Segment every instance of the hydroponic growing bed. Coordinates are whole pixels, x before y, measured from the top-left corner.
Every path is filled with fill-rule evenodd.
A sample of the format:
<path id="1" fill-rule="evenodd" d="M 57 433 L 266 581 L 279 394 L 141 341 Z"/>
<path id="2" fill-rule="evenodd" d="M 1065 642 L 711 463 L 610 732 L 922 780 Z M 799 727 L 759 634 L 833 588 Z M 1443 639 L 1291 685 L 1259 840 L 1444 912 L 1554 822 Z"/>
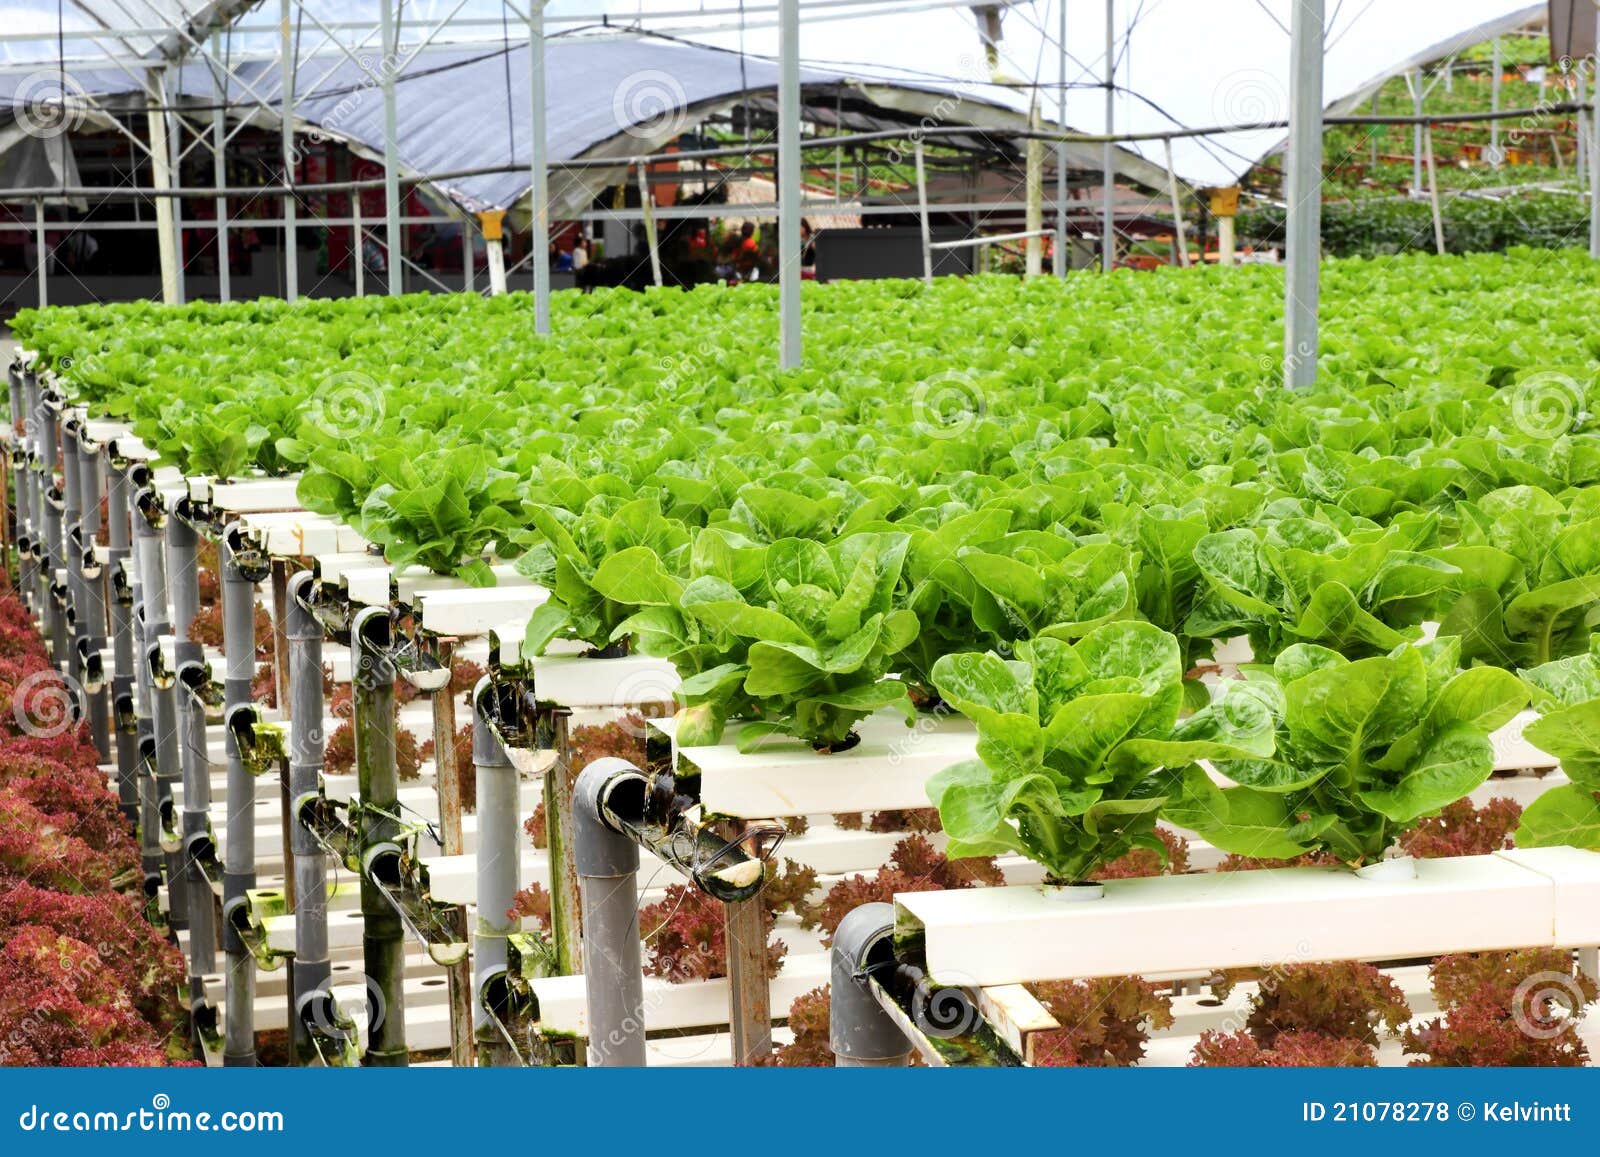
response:
<path id="1" fill-rule="evenodd" d="M 736 1061 L 771 1057 L 769 977 L 822 978 L 822 951 L 858 970 L 887 950 L 923 978 L 907 986 L 871 974 L 867 993 L 930 1061 L 1126 1063 L 1193 1036 L 1197 1064 L 1396 1060 L 1509 1056 L 1519 1018 L 1558 1023 L 1541 1062 L 1587 1059 L 1576 1016 L 1594 994 L 1572 951 L 1600 944 L 1580 910 L 1600 868 L 1600 524 L 1593 343 L 1582 318 L 1600 280 L 1577 254 L 1331 263 L 1320 388 L 1292 396 L 1278 384 L 1276 275 L 1261 269 L 1035 282 L 866 283 L 815 288 L 808 299 L 811 365 L 790 374 L 767 369 L 774 301 L 762 289 L 564 298 L 549 342 L 531 343 L 518 296 L 24 312 L 16 330 L 66 426 L 78 404 L 146 453 L 130 542 L 148 631 L 175 622 L 169 667 L 195 664 L 182 535 L 159 542 L 156 509 L 278 575 L 269 602 L 292 667 L 276 690 L 309 697 L 281 727 L 293 784 L 279 849 L 341 862 L 359 877 L 366 975 L 400 1007 L 403 942 L 419 939 L 457 987 L 482 1059 L 567 1058 L 571 1037 L 588 1039 L 590 1064 L 644 1059 L 644 1031 L 730 1027 Z M 15 457 L 36 612 L 61 643 L 117 635 L 69 550 L 105 471 L 62 486 L 90 452 L 32 428 Z M 457 769 L 475 768 L 477 817 L 452 838 L 402 815 L 396 686 L 432 702 L 439 822 L 461 824 Z M 326 952 L 295 908 L 263 900 L 241 863 L 227 870 L 259 919 L 222 924 L 230 974 L 289 952 Z M 351 649 L 355 790 L 321 776 L 322 636 Z M 584 968 L 600 935 L 631 940 L 633 957 L 687 995 L 652 998 L 635 1047 L 599 1048 L 634 988 Z M 660 912 L 589 911 L 596 874 L 582 842 L 621 832 L 648 855 L 627 910 L 679 874 Z M 117 774 L 154 792 L 143 825 L 209 782 L 161 751 L 159 670 L 131 708 L 151 726 L 151 756 Z M 1208 929 L 1260 923 L 1283 936 L 1171 947 L 1159 914 L 1226 893 Z M 471 752 L 456 743 L 447 648 L 471 638 L 489 672 L 473 691 Z M 611 749 L 650 773 L 584 782 L 569 724 L 611 725 Z M 405 1023 L 345 1024 L 338 1055 L 406 1060 Z M 780 1061 L 816 1059 L 820 994 L 796 1002 Z M 1208 1012 L 1171 1010 L 1199 985 L 1254 1026 L 1214 1038 Z M 234 641 L 223 758 L 249 762 Z M 520 782 L 541 783 L 542 859 L 522 847 Z M 973 1014 L 950 1032 L 929 1028 L 930 999 L 958 990 Z M 654 739 L 618 713 L 671 700 L 677 715 Z M 1319 991 L 1343 987 L 1371 997 L 1318 1022 Z M 868 932 L 842 921 L 858 903 L 897 898 Z M 203 728 L 206 674 L 171 709 Z M 1122 1011 L 1111 1041 L 1084 1018 L 1110 1000 Z M 1300 915 L 1337 895 L 1351 915 L 1313 925 Z M 1087 935 L 1107 951 L 1078 958 L 1055 948 Z M 146 873 L 173 882 L 146 830 Z M 1366 935 L 1377 911 L 1412 938 Z M 239 847 L 195 818 L 182 835 Z M 1555 972 L 1566 1003 L 1523 981 Z M 1546 309 L 1551 278 L 1575 308 Z M 58 584 L 73 620 L 47 614 Z"/>

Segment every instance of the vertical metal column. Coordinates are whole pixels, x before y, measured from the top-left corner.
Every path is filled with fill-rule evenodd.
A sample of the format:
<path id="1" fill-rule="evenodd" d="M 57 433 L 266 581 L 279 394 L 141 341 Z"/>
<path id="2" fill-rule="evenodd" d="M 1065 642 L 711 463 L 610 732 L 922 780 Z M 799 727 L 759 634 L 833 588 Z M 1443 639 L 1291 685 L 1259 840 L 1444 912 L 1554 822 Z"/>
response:
<path id="1" fill-rule="evenodd" d="M 1590 212 L 1589 233 L 1589 253 L 1592 259 L 1600 259 L 1600 115 L 1591 109 L 1589 120 L 1591 131 L 1588 154 L 1589 164 Z M 1596 34 L 1600 37 L 1600 3 L 1596 5 Z M 1600 95 L 1600 65 L 1598 65 L 1594 92 Z"/>
<path id="2" fill-rule="evenodd" d="M 531 172 L 530 199 L 531 236 L 530 262 L 532 266 L 535 304 L 535 334 L 547 335 L 550 331 L 549 213 L 546 69 L 544 19 L 544 0 L 528 0 L 529 7 Z"/>
<path id="3" fill-rule="evenodd" d="M 1311 388 L 1317 379 L 1322 159 L 1322 111 L 1324 16 L 1324 0 L 1297 0 L 1292 12 L 1291 35 L 1292 39 L 1290 133 L 1288 149 L 1288 198 L 1285 354 L 1284 379 L 1289 388 Z"/>
<path id="4" fill-rule="evenodd" d="M 1423 156 L 1423 126 L 1420 120 L 1413 126 L 1413 174 L 1410 196 L 1415 199 L 1424 195 Z M 1412 83 L 1413 109 L 1416 118 L 1422 118 L 1425 92 L 1424 87 L 1425 82 L 1422 70 L 1418 69 L 1408 78 Z M 1293 97 L 1298 94 L 1295 81 L 1291 77 L 1291 121 L 1293 117 Z"/>
<path id="5" fill-rule="evenodd" d="M 392 638 L 388 607 L 372 607 L 358 612 L 351 624 L 356 765 L 360 801 L 359 818 L 362 867 L 360 902 L 363 919 L 363 959 L 369 987 L 368 1045 L 363 1064 L 384 1067 L 408 1065 L 403 994 L 404 970 L 404 929 L 401 918 L 373 878 L 374 872 L 398 863 L 398 856 L 381 854 L 393 849 L 400 836 L 395 730 L 394 682 L 398 674 L 392 661 Z"/>
<path id="6" fill-rule="evenodd" d="M 1496 113 L 1500 111 L 1502 76 L 1501 43 L 1500 37 L 1495 37 L 1492 43 L 1491 111 Z M 1499 148 L 1499 120 L 1490 120 L 1490 146 L 1494 167 L 1500 167 Z"/>
<path id="7" fill-rule="evenodd" d="M 395 0 L 380 0 L 380 22 L 383 50 L 380 64 L 384 127 L 384 178 L 388 292 L 391 297 L 403 293 L 401 214 L 398 172 L 398 139 L 395 82 L 399 58 L 394 6 Z"/>
<path id="8" fill-rule="evenodd" d="M 38 308 L 48 308 L 48 265 L 49 255 L 43 198 L 38 198 L 34 203 L 36 259 L 37 297 Z"/>
<path id="9" fill-rule="evenodd" d="M 924 149 L 922 138 L 918 135 L 914 142 L 914 167 L 917 192 L 917 206 L 922 255 L 923 279 L 925 284 L 931 285 L 933 274 L 933 258 L 931 246 L 931 233 L 927 197 Z"/>
<path id="10" fill-rule="evenodd" d="M 282 92 L 280 115 L 280 147 L 282 163 L 285 281 L 285 298 L 292 303 L 298 296 L 298 267 L 297 200 L 292 188 L 298 176 L 294 140 L 294 114 L 297 53 L 290 13 L 295 0 L 280 0 L 280 19 L 279 60 Z M 393 111 L 391 102 L 386 108 L 386 115 Z"/>
<path id="11" fill-rule="evenodd" d="M 155 104 L 162 107 L 150 111 L 147 115 L 148 133 L 150 140 L 151 177 L 152 187 L 158 193 L 172 188 L 168 126 L 165 112 L 166 96 L 163 72 L 154 68 L 148 74 L 147 91 Z M 173 198 L 157 195 L 155 202 L 159 259 L 163 300 L 167 304 L 177 304 L 179 300 L 178 258 L 174 233 Z"/>
<path id="12" fill-rule="evenodd" d="M 324 850 L 300 816 L 304 802 L 317 798 L 324 757 L 322 659 L 322 628 L 308 605 L 314 578 L 312 571 L 300 571 L 288 581 L 285 595 L 289 678 L 284 693 L 294 699 L 291 715 L 289 758 L 290 793 L 296 820 L 290 834 L 294 865 L 295 966 L 293 974 L 293 1025 L 296 1064 L 306 1064 L 312 1054 L 303 1029 L 319 1015 L 331 1016 L 331 1000 L 327 997 L 331 966 L 328 947 L 326 866 Z"/>
<path id="13" fill-rule="evenodd" d="M 227 767 L 227 819 L 224 852 L 223 935 L 226 969 L 224 1065 L 245 1068 L 256 1064 L 254 1030 L 255 960 L 240 936 L 234 913 L 248 905 L 247 891 L 255 886 L 255 780 L 246 768 L 233 726 L 224 730 Z M 242 541 L 237 526 L 229 528 L 218 545 L 224 640 L 224 702 L 227 715 L 252 703 L 251 687 L 255 666 L 254 581 L 241 566 Z M 250 564 L 263 570 L 259 557 L 252 552 L 245 557 Z"/>
<path id="14" fill-rule="evenodd" d="M 778 101 L 778 213 L 780 329 L 780 369 L 796 369 L 802 364 L 801 263 L 800 223 L 801 195 L 799 44 L 800 29 L 798 0 L 779 0 L 780 67 Z"/>
<path id="15" fill-rule="evenodd" d="M 1106 0 L 1105 42 L 1105 133 L 1107 138 L 1102 147 L 1102 270 L 1109 273 L 1114 269 L 1116 248 L 1114 147 L 1109 138 L 1114 131 L 1115 77 L 1115 43 L 1114 16 L 1115 0 Z"/>
<path id="16" fill-rule="evenodd" d="M 473 694 L 473 760 L 476 770 L 476 803 L 480 833 L 476 857 L 477 900 L 473 947 L 473 1028 L 479 1066 L 500 1067 L 515 1064 L 513 1053 L 487 1004 L 492 987 L 503 982 L 508 965 L 508 936 L 516 931 L 521 921 L 506 915 L 513 905 L 519 877 L 518 775 L 487 719 L 488 699 L 495 693 L 490 675 L 479 680 Z"/>
<path id="17" fill-rule="evenodd" d="M 217 261 L 219 282 L 218 287 L 220 301 L 227 304 L 231 299 L 228 206 L 226 197 L 219 195 L 215 199 Z M 213 111 L 212 124 L 213 177 L 215 187 L 219 190 L 227 188 L 226 151 L 227 135 L 225 109 L 220 107 Z M 226 104 L 229 96 L 228 87 L 229 78 L 224 75 L 223 81 L 222 104 Z M 213 35 L 213 47 L 221 37 Z"/>
<path id="18" fill-rule="evenodd" d="M 1056 172 L 1056 215 L 1054 241 L 1053 271 L 1057 277 L 1065 279 L 1070 264 L 1067 254 L 1067 231 L 1066 220 L 1068 197 L 1066 146 L 1065 141 L 1059 141 L 1055 147 Z M 1058 131 L 1065 133 L 1067 128 L 1067 74 L 1068 56 L 1066 48 L 1067 38 L 1067 0 L 1059 0 L 1058 33 Z"/>

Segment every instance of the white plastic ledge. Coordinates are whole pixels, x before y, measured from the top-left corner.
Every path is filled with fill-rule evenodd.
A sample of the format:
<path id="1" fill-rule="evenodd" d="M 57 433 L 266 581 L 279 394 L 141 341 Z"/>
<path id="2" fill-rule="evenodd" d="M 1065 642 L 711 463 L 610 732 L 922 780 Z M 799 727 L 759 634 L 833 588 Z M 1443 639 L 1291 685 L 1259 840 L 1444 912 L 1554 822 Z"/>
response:
<path id="1" fill-rule="evenodd" d="M 1418 862 L 1414 880 L 1361 879 L 1341 868 L 1295 868 L 1108 881 L 1103 899 L 1064 904 L 1035 885 L 896 895 L 897 934 L 914 933 L 920 923 L 928 973 L 937 983 L 986 986 L 1051 979 L 1162 973 L 1348 959 L 1406 959 L 1456 952 L 1528 947 L 1579 947 L 1600 944 L 1600 854 L 1569 848 L 1544 848 Z"/>

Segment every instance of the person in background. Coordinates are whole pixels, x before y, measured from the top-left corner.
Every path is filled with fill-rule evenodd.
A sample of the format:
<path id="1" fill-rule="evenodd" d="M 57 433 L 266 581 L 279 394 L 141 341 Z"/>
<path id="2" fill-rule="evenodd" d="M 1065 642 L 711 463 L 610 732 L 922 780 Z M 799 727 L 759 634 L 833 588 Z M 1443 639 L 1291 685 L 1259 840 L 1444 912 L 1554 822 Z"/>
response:
<path id="1" fill-rule="evenodd" d="M 570 268 L 575 271 L 583 269 L 589 264 L 590 256 L 589 248 L 590 242 L 585 234 L 580 233 L 574 241 L 570 256 Z"/>
<path id="2" fill-rule="evenodd" d="M 814 279 L 816 275 L 816 250 L 814 233 L 809 221 L 802 219 L 800 226 L 800 236 L 801 254 L 800 261 L 802 278 Z"/>

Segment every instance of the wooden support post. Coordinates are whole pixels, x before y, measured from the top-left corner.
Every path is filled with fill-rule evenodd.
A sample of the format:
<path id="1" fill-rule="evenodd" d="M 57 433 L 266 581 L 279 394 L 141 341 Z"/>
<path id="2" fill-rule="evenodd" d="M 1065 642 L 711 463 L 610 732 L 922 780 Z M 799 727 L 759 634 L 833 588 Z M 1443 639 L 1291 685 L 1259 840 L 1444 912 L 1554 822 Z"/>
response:
<path id="1" fill-rule="evenodd" d="M 1441 205 L 1431 125 L 1425 129 L 1425 150 L 1433 229 L 1437 254 L 1442 256 L 1446 253 Z"/>
<path id="2" fill-rule="evenodd" d="M 558 707 L 547 710 L 542 721 L 544 732 L 539 744 L 554 751 L 557 757 L 546 773 L 544 796 L 546 818 L 547 852 L 551 881 L 552 930 L 560 975 L 577 975 L 582 973 L 582 922 L 581 895 L 573 852 L 573 783 L 567 709 Z"/>
<path id="3" fill-rule="evenodd" d="M 753 1066 L 772 1053 L 772 1011 L 767 965 L 768 928 L 765 905 L 759 893 L 747 900 L 724 904 L 724 923 L 727 973 L 729 982 L 729 1018 L 734 1065 L 742 1067 Z M 732 821 L 723 829 L 729 839 L 739 838 L 749 829 L 742 821 Z"/>
<path id="4" fill-rule="evenodd" d="M 431 695 L 436 788 L 438 796 L 440 840 L 446 856 L 460 855 L 465 851 L 462 824 L 463 807 L 459 768 L 455 752 L 457 724 L 455 692 L 448 680 L 444 687 Z M 472 1067 L 474 1039 L 471 1004 L 473 988 L 471 960 L 464 958 L 448 968 L 452 1064 L 458 1067 Z M 455 638 L 443 637 L 435 640 L 436 657 L 445 670 L 452 670 Z M 461 932 L 465 934 L 465 913 L 463 909 Z"/>

